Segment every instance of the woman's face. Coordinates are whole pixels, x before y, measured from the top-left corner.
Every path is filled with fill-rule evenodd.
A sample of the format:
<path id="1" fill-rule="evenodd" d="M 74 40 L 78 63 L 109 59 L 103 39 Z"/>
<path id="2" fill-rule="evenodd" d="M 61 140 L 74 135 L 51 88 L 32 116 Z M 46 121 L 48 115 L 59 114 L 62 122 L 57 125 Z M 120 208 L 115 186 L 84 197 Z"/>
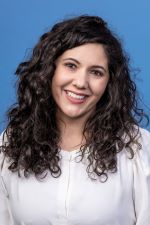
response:
<path id="1" fill-rule="evenodd" d="M 77 119 L 80 118 L 88 118 L 95 109 L 97 103 L 102 96 L 105 90 L 109 80 L 108 61 L 104 48 L 101 44 L 91 43 L 79 46 L 66 51 L 56 60 L 56 69 L 52 81 L 52 93 L 55 101 L 57 105 L 57 115 L 61 118 Z"/>

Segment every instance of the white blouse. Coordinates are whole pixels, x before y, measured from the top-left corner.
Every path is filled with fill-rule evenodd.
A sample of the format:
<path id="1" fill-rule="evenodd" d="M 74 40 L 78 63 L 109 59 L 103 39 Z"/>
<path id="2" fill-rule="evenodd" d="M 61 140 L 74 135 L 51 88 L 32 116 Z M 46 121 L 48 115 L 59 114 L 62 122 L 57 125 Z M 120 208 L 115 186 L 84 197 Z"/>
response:
<path id="1" fill-rule="evenodd" d="M 62 175 L 58 178 L 54 178 L 49 174 L 43 181 L 37 180 L 33 175 L 29 178 L 20 177 L 15 173 L 13 173 L 7 169 L 8 164 L 7 160 L 4 160 L 3 169 L 1 170 L 0 197 L 0 225 L 150 225 L 150 133 L 144 129 L 140 129 L 141 133 L 140 142 L 142 145 L 142 149 L 137 151 L 133 159 L 130 160 L 125 150 L 118 153 L 118 169 L 117 173 L 110 173 L 107 181 L 103 183 L 97 178 L 95 181 L 90 179 L 86 171 L 87 163 L 86 159 L 82 162 L 77 162 L 79 158 L 75 157 L 80 154 L 78 150 L 76 150 L 69 152 L 62 149 L 60 153 L 62 156 L 61 163 Z M 1 165 L 2 165 L 3 156 L 0 153 Z"/>

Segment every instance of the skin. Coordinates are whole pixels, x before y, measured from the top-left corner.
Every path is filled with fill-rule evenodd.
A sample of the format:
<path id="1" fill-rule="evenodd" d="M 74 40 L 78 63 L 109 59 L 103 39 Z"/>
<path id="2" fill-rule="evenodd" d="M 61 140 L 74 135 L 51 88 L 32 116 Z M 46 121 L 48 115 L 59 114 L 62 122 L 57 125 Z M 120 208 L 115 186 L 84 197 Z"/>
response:
<path id="1" fill-rule="evenodd" d="M 83 45 L 79 46 L 66 51 L 56 60 L 56 69 L 53 77 L 52 84 L 52 93 L 55 101 L 57 105 L 57 115 L 58 124 L 60 128 L 62 135 L 62 140 L 65 140 L 65 143 L 69 143 L 67 148 L 69 148 L 69 144 L 73 143 L 76 145 L 77 143 L 82 141 L 82 133 L 85 123 L 88 118 L 94 111 L 97 103 L 100 99 L 105 91 L 109 80 L 108 61 L 104 48 L 101 44 L 93 43 Z"/>

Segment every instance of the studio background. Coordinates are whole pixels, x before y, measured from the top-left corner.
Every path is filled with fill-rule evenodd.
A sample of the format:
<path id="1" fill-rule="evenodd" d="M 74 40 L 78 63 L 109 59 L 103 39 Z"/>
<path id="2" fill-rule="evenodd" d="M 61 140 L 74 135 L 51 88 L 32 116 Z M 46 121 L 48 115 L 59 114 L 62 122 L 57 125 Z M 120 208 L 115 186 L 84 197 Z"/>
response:
<path id="1" fill-rule="evenodd" d="M 141 107 L 144 107 L 146 113 L 150 116 L 150 38 L 150 0 L 91 0 L 57 0 L 53 1 L 49 0 L 28 0 L 24 1 L 18 0 L 0 0 L 0 134 L 5 128 L 7 123 L 6 112 L 11 105 L 16 102 L 16 95 L 15 86 L 16 76 L 14 75 L 16 68 L 20 62 L 24 61 L 27 58 L 30 51 L 38 41 L 40 36 L 45 32 L 55 23 L 63 19 L 82 14 L 98 15 L 105 19 L 108 23 L 112 31 L 116 32 L 121 39 L 125 49 L 129 55 L 132 68 L 136 69 L 136 83 L 139 90 L 142 101 Z M 147 128 L 144 123 L 140 125 L 150 130 L 150 124 Z"/>

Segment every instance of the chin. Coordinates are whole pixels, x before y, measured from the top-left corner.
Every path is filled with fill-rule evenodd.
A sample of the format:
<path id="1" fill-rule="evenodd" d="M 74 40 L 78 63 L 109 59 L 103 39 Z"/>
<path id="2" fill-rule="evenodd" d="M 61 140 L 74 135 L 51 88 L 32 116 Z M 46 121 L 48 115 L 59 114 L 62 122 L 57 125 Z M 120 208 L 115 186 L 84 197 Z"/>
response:
<path id="1" fill-rule="evenodd" d="M 74 112 L 64 112 L 64 116 L 69 118 L 76 119 L 77 117 L 77 119 L 85 116 L 85 114 L 81 112 L 80 113 Z"/>

